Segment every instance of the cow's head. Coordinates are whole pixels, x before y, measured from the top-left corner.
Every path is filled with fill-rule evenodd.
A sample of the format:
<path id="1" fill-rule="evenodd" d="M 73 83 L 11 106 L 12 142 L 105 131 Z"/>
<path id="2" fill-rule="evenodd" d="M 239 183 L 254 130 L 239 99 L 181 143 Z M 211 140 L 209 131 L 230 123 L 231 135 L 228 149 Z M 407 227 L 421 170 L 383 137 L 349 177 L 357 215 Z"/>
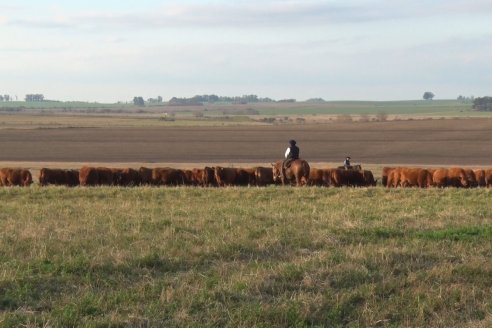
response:
<path id="1" fill-rule="evenodd" d="M 470 188 L 474 188 L 478 186 L 478 184 L 477 179 L 475 174 L 472 169 L 469 169 L 465 170 L 465 171 L 467 179 L 469 189 Z"/>
<path id="2" fill-rule="evenodd" d="M 272 167 L 273 181 L 276 182 L 281 180 L 281 163 L 271 163 Z"/>
<path id="3" fill-rule="evenodd" d="M 469 184 L 468 178 L 465 172 L 463 171 L 462 171 L 459 176 L 460 182 L 462 187 L 466 188 L 470 185 Z"/>

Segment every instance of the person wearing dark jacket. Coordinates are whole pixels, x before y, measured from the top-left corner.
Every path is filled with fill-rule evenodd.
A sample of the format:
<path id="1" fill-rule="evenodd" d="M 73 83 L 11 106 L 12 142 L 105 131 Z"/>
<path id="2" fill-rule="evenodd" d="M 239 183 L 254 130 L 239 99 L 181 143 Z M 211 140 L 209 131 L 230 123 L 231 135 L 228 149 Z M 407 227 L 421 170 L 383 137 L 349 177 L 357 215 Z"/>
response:
<path id="1" fill-rule="evenodd" d="M 285 171 L 290 165 L 293 161 L 299 159 L 300 149 L 296 145 L 296 141 L 294 140 L 290 140 L 289 142 L 290 146 L 286 149 L 285 154 L 285 160 L 283 161 L 282 168 L 282 174 L 285 179 Z"/>
<path id="2" fill-rule="evenodd" d="M 285 155 L 285 159 L 293 159 L 291 160 L 299 159 L 299 155 L 300 151 L 298 147 L 296 145 L 296 141 L 294 140 L 290 140 L 289 142 L 290 146 L 286 149 Z"/>

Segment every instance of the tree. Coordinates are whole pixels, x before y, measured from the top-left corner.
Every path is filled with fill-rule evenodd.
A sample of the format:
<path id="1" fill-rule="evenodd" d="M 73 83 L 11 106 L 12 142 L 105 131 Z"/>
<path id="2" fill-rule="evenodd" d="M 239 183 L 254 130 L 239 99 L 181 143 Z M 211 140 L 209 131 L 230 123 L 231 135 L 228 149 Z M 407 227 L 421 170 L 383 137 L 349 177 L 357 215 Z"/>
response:
<path id="1" fill-rule="evenodd" d="M 42 94 L 27 94 L 25 97 L 25 101 L 28 102 L 40 102 L 44 101 L 44 95 Z"/>
<path id="2" fill-rule="evenodd" d="M 475 109 L 479 111 L 492 111 L 492 97 L 486 97 L 488 96 L 484 97 L 478 97 L 473 100 L 473 109 Z"/>
<path id="3" fill-rule="evenodd" d="M 431 91 L 426 91 L 423 95 L 423 99 L 426 100 L 433 100 L 434 96 L 435 96 L 434 93 L 430 92 Z"/>
<path id="4" fill-rule="evenodd" d="M 134 97 L 133 102 L 135 106 L 145 107 L 145 103 L 143 97 L 139 96 L 140 97 Z"/>

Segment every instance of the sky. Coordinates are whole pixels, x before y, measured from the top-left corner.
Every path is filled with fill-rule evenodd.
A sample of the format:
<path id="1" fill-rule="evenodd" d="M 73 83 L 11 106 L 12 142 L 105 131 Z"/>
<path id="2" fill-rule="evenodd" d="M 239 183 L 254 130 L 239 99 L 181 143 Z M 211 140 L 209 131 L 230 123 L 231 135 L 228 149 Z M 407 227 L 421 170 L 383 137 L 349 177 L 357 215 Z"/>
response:
<path id="1" fill-rule="evenodd" d="M 72 0 L 68 1 L 30 0 L 0 0 L 0 94 L 9 94 L 21 100 L 28 93 L 43 93 L 47 99 L 111 102 L 132 100 L 134 96 L 171 98 L 208 94 L 235 96 L 250 94 L 277 99 L 292 98 L 300 100 L 319 97 L 328 100 L 396 100 L 421 99 L 424 91 L 432 91 L 438 99 L 453 99 L 459 96 L 492 96 L 492 0 L 254 0 L 204 1 L 192 0 L 170 1 L 144 0 Z"/>

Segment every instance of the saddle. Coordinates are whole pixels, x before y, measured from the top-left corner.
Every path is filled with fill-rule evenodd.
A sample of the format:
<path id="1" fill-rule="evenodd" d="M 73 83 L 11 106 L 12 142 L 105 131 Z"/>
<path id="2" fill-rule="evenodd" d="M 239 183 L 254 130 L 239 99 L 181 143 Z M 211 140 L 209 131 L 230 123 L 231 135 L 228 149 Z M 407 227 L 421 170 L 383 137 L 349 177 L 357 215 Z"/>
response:
<path id="1" fill-rule="evenodd" d="M 285 159 L 282 165 L 283 169 L 286 169 L 290 167 L 292 163 L 295 159 L 289 158 L 287 159 Z"/>
<path id="2" fill-rule="evenodd" d="M 285 171 L 291 166 L 292 162 L 296 160 L 297 159 L 289 158 L 283 161 L 281 169 L 281 177 L 283 180 L 287 180 L 286 179 Z"/>

